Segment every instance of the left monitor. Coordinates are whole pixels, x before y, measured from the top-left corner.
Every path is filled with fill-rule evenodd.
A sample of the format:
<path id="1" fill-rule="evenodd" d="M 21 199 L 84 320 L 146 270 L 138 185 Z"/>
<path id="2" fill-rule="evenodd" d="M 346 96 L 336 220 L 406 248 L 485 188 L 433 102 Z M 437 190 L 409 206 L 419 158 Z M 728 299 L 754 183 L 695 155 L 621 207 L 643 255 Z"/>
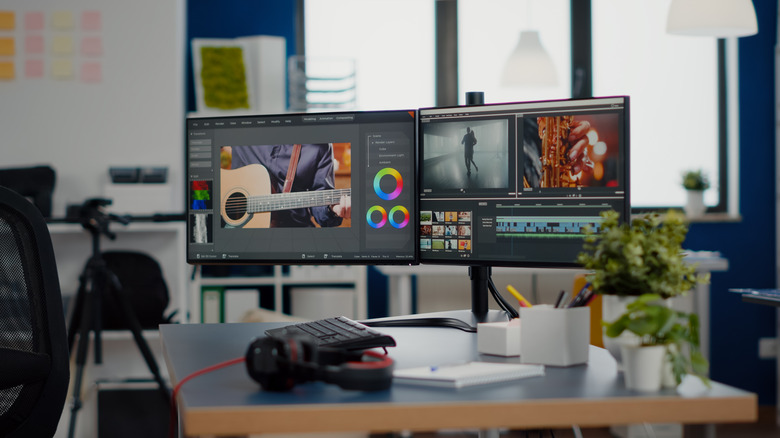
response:
<path id="1" fill-rule="evenodd" d="M 416 111 L 393 111 L 318 113 L 188 118 L 186 122 L 186 162 L 188 230 L 187 237 L 187 261 L 196 264 L 413 264 L 417 262 L 415 157 Z"/>

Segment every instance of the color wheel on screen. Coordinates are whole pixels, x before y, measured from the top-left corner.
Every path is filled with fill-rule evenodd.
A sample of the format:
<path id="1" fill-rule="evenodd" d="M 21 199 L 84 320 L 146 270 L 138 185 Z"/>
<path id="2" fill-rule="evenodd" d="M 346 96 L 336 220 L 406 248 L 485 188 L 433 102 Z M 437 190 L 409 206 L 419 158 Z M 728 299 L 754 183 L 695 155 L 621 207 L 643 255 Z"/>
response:
<path id="1" fill-rule="evenodd" d="M 403 180 L 401 174 L 396 169 L 390 168 L 384 168 L 375 175 L 374 182 L 374 189 L 378 197 L 387 201 L 395 199 L 400 195 L 403 188 Z M 383 191 L 380 185 L 380 182 L 384 176 L 392 176 L 395 180 L 396 186 L 394 191 L 388 193 Z"/>

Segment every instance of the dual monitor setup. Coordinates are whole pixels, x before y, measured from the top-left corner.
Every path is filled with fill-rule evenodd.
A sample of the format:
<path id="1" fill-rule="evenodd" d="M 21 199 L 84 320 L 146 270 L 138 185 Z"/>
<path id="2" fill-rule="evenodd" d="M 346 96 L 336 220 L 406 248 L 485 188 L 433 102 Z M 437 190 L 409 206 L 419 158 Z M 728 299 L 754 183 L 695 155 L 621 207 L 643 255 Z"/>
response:
<path id="1" fill-rule="evenodd" d="M 438 264 L 471 266 L 473 311 L 478 318 L 486 312 L 491 267 L 575 267 L 586 227 L 598 230 L 601 211 L 615 210 L 624 218 L 629 217 L 629 97 L 594 98 L 384 111 L 368 111 L 189 118 L 186 122 L 187 261 L 194 264 L 334 264 L 393 265 Z"/>

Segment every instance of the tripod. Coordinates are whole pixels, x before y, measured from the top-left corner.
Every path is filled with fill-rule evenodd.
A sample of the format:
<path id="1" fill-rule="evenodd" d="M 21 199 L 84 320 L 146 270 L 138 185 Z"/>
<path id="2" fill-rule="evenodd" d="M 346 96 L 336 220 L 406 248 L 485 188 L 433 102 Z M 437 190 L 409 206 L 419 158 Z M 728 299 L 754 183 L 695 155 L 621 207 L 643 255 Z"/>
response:
<path id="1" fill-rule="evenodd" d="M 99 199 L 85 201 L 80 210 L 80 224 L 90 233 L 92 241 L 92 252 L 79 279 L 79 286 L 68 332 L 68 343 L 71 354 L 76 350 L 76 368 L 68 438 L 74 437 L 78 409 L 82 408 L 81 391 L 84 367 L 91 333 L 94 339 L 94 363 L 102 364 L 102 344 L 101 340 L 102 320 L 102 303 L 109 285 L 113 286 L 114 296 L 123 313 L 126 325 L 132 333 L 134 340 L 155 380 L 159 386 L 160 393 L 170 402 L 170 394 L 167 386 L 162 378 L 156 361 L 148 345 L 142 335 L 142 327 L 116 275 L 108 269 L 100 249 L 100 239 L 102 234 L 114 241 L 116 235 L 109 230 L 109 222 L 114 221 L 129 223 L 128 218 L 103 213 L 102 207 L 110 204 L 111 200 Z M 78 345 L 74 344 L 78 332 Z"/>

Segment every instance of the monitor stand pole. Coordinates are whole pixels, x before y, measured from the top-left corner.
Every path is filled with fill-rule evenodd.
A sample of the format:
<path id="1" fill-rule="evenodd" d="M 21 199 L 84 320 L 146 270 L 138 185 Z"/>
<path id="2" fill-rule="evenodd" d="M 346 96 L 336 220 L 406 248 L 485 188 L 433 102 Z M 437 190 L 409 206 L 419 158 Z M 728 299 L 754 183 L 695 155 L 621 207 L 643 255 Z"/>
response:
<path id="1" fill-rule="evenodd" d="M 486 322 L 489 307 L 488 301 L 489 293 L 489 283 L 491 276 L 491 268 L 484 266 L 469 266 L 469 274 L 471 281 L 471 296 L 472 312 L 478 322 Z"/>

